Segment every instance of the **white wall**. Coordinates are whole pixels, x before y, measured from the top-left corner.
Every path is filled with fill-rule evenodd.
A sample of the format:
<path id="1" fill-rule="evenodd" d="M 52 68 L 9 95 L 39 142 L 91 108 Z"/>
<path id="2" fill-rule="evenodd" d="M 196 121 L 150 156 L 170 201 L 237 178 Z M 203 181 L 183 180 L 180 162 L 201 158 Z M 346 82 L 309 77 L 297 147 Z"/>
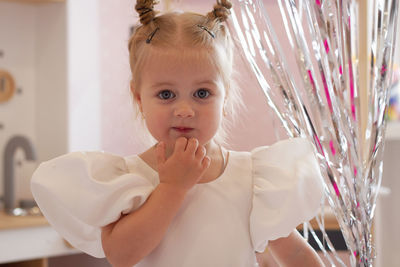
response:
<path id="1" fill-rule="evenodd" d="M 117 3 L 113 1 L 100 1 L 99 3 L 100 49 L 101 53 L 99 55 L 101 77 L 100 78 L 102 96 L 101 103 L 101 115 L 102 149 L 113 153 L 127 155 L 141 151 L 144 147 L 139 137 L 139 132 L 135 130 L 141 125 L 135 119 L 130 96 L 129 83 L 131 78 L 129 66 L 128 41 L 129 39 L 130 27 L 136 24 L 137 17 L 134 11 L 134 1 L 124 0 Z"/>
<path id="2" fill-rule="evenodd" d="M 99 49 L 99 9 L 98 11 L 99 2 L 105 1 L 89 0 L 84 1 L 76 0 L 69 0 L 67 3 L 67 25 L 68 69 L 68 112 L 69 116 L 68 121 L 68 151 L 85 150 L 96 150 L 100 149 L 101 141 L 101 132 L 100 103 L 101 99 L 100 80 L 100 56 L 102 52 Z"/>
<path id="3" fill-rule="evenodd" d="M 36 104 L 36 116 L 35 127 L 37 135 L 35 147 L 37 147 L 38 161 L 39 162 L 58 156 L 67 152 L 68 146 L 68 117 L 67 102 L 68 93 L 67 70 L 67 59 L 66 8 L 64 3 L 54 3 L 52 4 L 36 5 L 36 25 L 35 29 L 36 37 L 35 65 L 36 81 L 36 91 L 34 100 Z"/>
<path id="4" fill-rule="evenodd" d="M 16 85 L 22 92 L 16 93 L 9 101 L 0 104 L 0 123 L 4 126 L 0 131 L 0 196 L 3 196 L 3 173 L 4 169 L 3 162 L 4 150 L 8 141 L 15 135 L 22 135 L 30 140 L 34 145 L 36 141 L 35 123 L 36 121 L 35 115 L 36 107 L 35 103 L 36 83 L 36 28 L 37 22 L 36 9 L 32 6 L 0 2 L 0 49 L 4 53 L 3 58 L 0 58 L 0 68 L 10 72 L 14 78 Z M 25 156 L 22 152 L 18 150 L 14 161 L 19 164 L 15 166 L 16 181 L 15 182 L 18 186 L 18 197 L 22 194 L 25 196 L 30 192 L 27 189 L 28 180 L 28 176 L 22 177 L 24 173 L 28 174 L 32 171 L 34 167 L 32 163 L 25 160 Z"/>
<path id="5" fill-rule="evenodd" d="M 4 56 L 0 60 L 0 67 L 8 71 L 14 76 L 17 86 L 21 91 L 7 102 L 0 104 L 0 122 L 5 126 L 0 132 L 0 162 L 3 163 L 3 155 L 6 144 L 12 136 L 21 135 L 29 139 L 36 151 L 37 158 L 36 162 L 26 161 L 24 152 L 18 150 L 15 157 L 15 179 L 17 199 L 25 198 L 31 199 L 29 184 L 30 178 L 38 163 L 66 152 L 67 143 L 66 98 L 66 45 L 65 4 L 34 5 L 0 2 L 0 49 L 4 52 Z M 0 164 L 0 191 L 3 195 L 3 176 L 4 166 Z"/>
<path id="6" fill-rule="evenodd" d="M 399 163 L 400 145 L 400 140 L 392 140 L 385 143 L 384 164 L 384 168 L 382 182 L 382 186 L 389 189 L 389 194 L 380 195 L 377 202 L 376 215 L 376 227 L 377 261 L 376 267 L 394 267 L 399 265 L 398 258 L 396 252 L 400 250 L 400 245 L 399 241 L 400 235 L 400 215 L 399 211 L 400 195 L 400 167 Z"/>

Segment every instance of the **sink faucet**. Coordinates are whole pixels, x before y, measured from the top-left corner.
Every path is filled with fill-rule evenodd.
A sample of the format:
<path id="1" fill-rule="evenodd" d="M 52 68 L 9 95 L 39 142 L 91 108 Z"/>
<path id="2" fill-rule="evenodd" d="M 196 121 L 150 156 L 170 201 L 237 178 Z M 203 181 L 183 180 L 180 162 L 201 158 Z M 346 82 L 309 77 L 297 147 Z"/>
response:
<path id="1" fill-rule="evenodd" d="M 6 145 L 4 153 L 4 203 L 5 211 L 10 214 L 14 214 L 14 210 L 19 207 L 17 205 L 15 193 L 15 189 L 14 158 L 16 150 L 20 148 L 24 151 L 26 159 L 29 160 L 36 160 L 36 154 L 32 145 L 30 141 L 25 137 L 17 135 L 11 138 Z"/>

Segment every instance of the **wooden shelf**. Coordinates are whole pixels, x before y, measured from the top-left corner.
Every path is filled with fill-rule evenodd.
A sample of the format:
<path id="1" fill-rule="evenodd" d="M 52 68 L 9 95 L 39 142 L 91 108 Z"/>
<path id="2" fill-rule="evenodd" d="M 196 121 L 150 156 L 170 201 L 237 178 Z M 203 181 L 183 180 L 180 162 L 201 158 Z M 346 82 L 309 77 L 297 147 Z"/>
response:
<path id="1" fill-rule="evenodd" d="M 0 2 L 7 2 L 20 3 L 31 4 L 35 4 L 52 3 L 61 3 L 66 1 L 64 0 L 0 0 Z"/>
<path id="2" fill-rule="evenodd" d="M 48 223 L 46 219 L 42 216 L 12 216 L 8 215 L 3 212 L 0 212 L 0 230 L 17 229 L 21 228 L 32 227 L 48 225 Z"/>

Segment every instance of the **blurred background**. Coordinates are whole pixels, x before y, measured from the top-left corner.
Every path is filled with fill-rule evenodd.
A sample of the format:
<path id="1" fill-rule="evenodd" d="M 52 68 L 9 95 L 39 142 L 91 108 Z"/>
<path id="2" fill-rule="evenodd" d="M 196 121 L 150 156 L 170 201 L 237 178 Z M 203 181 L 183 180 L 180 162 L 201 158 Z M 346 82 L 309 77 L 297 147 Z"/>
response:
<path id="1" fill-rule="evenodd" d="M 0 0 L 0 247 L 0 264 L 25 264 L 31 266 L 109 266 L 105 260 L 94 259 L 71 248 L 52 230 L 40 216 L 9 216 L 4 212 L 6 200 L 13 199 L 12 205 L 20 207 L 33 205 L 29 187 L 30 178 L 38 163 L 71 151 L 84 150 L 102 150 L 124 156 L 139 153 L 145 149 L 143 133 L 137 130 L 142 125 L 136 119 L 129 90 L 130 75 L 127 45 L 131 30 L 137 24 L 137 15 L 134 9 L 135 2 L 130 0 L 109 1 L 85 0 Z M 400 249 L 400 217 L 397 206 L 400 202 L 400 167 L 399 163 L 400 147 L 400 101 L 399 68 L 396 67 L 394 82 L 391 88 L 391 104 L 388 114 L 389 123 L 385 150 L 383 188 L 378 204 L 374 234 L 377 246 L 376 266 L 398 266 L 395 252 Z M 240 76 L 235 77 L 241 87 L 246 110 L 240 112 L 228 141 L 230 149 L 248 151 L 258 146 L 271 144 L 280 139 L 284 139 L 285 135 L 280 123 L 267 105 L 265 98 L 243 60 L 239 57 L 235 65 Z M 181 9 L 205 13 L 212 9 L 214 1 L 173 0 L 161 2 L 156 8 L 160 10 Z M 270 17 L 281 41 L 286 39 L 275 0 L 264 0 Z M 400 64 L 399 49 L 396 50 L 396 65 Z M 287 65 L 295 66 L 293 57 Z M 343 258 L 347 258 L 347 251 L 342 251 Z M 288 43 L 283 49 L 290 50 Z"/>

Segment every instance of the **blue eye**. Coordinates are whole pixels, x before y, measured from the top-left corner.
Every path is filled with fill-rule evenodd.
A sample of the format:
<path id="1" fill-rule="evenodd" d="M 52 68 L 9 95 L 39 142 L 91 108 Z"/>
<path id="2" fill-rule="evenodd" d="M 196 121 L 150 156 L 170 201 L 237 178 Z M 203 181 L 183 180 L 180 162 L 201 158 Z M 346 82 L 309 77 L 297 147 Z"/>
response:
<path id="1" fill-rule="evenodd" d="M 165 90 L 161 91 L 158 95 L 158 97 L 164 100 L 170 99 L 174 97 L 175 95 L 174 93 L 169 90 Z"/>
<path id="2" fill-rule="evenodd" d="M 210 92 L 208 90 L 204 89 L 201 89 L 197 90 L 194 94 L 194 96 L 202 99 L 207 98 L 210 94 Z"/>

